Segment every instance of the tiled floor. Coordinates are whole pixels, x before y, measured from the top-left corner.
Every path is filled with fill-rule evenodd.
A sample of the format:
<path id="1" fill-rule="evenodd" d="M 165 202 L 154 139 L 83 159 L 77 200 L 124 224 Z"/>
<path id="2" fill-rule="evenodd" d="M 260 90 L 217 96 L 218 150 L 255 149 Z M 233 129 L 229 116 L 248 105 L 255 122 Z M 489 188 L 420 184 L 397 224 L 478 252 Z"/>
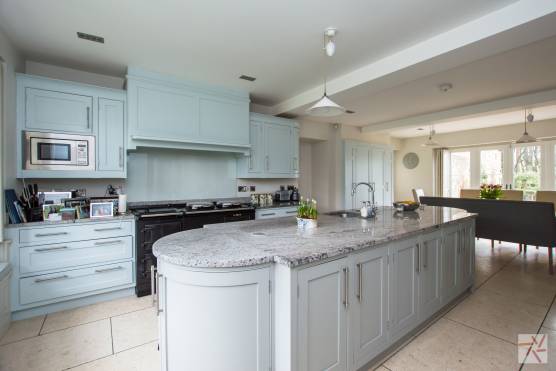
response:
<path id="1" fill-rule="evenodd" d="M 522 368 L 524 370 L 556 370 L 556 277 L 547 275 L 547 249 L 536 250 L 530 247 L 526 257 L 517 254 L 517 246 L 503 243 L 491 250 L 489 241 L 478 241 L 476 252 L 476 291 L 462 301 L 386 361 L 378 370 L 518 370 L 516 341 L 518 333 L 544 333 L 548 335 L 549 365 Z M 81 371 L 87 370 L 104 371 L 159 371 L 159 357 L 157 349 L 157 322 L 149 297 L 139 298 L 130 297 L 12 323 L 8 332 L 0 341 L 0 371 L 60 371 L 64 370 Z"/>

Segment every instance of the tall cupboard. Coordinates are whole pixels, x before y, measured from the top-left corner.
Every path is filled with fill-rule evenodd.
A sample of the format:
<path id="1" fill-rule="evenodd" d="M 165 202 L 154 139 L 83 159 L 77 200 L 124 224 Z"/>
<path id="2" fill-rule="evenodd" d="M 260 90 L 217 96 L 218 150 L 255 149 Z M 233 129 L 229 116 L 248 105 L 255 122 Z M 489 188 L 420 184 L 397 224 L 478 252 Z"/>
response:
<path id="1" fill-rule="evenodd" d="M 354 185 L 358 183 L 363 182 L 374 184 L 375 192 L 375 201 L 377 205 L 391 206 L 393 198 L 393 150 L 387 146 L 355 141 L 347 140 L 344 143 L 344 164 L 345 192 L 344 201 L 346 209 L 360 208 L 362 202 L 371 200 L 371 193 L 369 188 L 365 186 L 358 187 L 356 193 L 352 196 L 351 192 Z"/>

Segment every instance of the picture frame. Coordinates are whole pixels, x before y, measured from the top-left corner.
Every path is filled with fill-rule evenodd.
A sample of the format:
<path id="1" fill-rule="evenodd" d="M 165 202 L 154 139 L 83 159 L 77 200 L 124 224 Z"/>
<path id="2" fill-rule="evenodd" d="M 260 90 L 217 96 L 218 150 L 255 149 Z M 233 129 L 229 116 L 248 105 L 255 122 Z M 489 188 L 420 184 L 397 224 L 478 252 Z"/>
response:
<path id="1" fill-rule="evenodd" d="M 113 214 L 114 206 L 113 202 L 99 202 L 97 203 L 91 203 L 90 206 L 90 218 L 95 219 L 105 218 L 109 218 L 113 217 Z"/>
<path id="2" fill-rule="evenodd" d="M 64 206 L 63 204 L 46 204 L 42 206 L 43 212 L 43 219 L 44 221 L 53 220 L 61 220 L 61 216 L 59 215 L 60 211 Z"/>
<path id="3" fill-rule="evenodd" d="M 82 205 L 80 206 L 76 206 L 77 219 L 88 219 L 90 216 L 90 209 L 89 205 Z"/>

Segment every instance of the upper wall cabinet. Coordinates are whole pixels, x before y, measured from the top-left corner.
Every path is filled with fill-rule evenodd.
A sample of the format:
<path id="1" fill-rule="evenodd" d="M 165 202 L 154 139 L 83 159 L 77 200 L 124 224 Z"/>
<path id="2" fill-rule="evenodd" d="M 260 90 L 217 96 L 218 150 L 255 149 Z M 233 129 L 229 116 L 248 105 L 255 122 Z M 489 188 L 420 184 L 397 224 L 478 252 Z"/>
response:
<path id="1" fill-rule="evenodd" d="M 129 67 L 127 77 L 129 149 L 140 147 L 149 147 L 248 153 L 250 147 L 249 140 L 249 97 L 247 93 L 212 87 L 192 83 Z"/>
<path id="2" fill-rule="evenodd" d="M 243 157 L 238 160 L 238 178 L 297 178 L 299 173 L 299 126 L 297 122 L 287 119 L 254 113 L 251 113 L 250 120 L 250 141 L 251 147 L 248 155 Z"/>
<path id="3" fill-rule="evenodd" d="M 126 96 L 124 90 L 117 90 L 23 74 L 17 74 L 17 134 L 16 145 L 18 169 L 17 167 L 17 178 L 126 178 L 126 119 L 125 114 Z M 24 169 L 27 153 L 27 144 L 24 139 L 26 131 L 45 133 L 86 135 L 95 137 L 94 147 L 90 151 L 95 166 L 88 170 L 68 170 Z"/>

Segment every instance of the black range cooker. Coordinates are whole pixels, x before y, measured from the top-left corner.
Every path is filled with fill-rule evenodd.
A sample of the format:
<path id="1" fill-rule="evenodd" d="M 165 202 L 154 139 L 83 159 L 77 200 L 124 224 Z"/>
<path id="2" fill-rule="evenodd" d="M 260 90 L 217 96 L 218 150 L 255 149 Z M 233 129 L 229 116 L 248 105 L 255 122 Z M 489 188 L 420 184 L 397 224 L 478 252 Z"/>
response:
<path id="1" fill-rule="evenodd" d="M 254 208 L 250 204 L 235 202 L 223 202 L 200 203 L 152 204 L 145 206 L 132 206 L 128 207 L 136 217 L 136 296 L 143 296 L 151 294 L 151 266 L 156 267 L 156 259 L 152 252 L 152 245 L 159 239 L 167 235 L 191 229 L 201 228 L 205 225 L 210 224 L 249 220 L 254 220 L 255 216 Z"/>

